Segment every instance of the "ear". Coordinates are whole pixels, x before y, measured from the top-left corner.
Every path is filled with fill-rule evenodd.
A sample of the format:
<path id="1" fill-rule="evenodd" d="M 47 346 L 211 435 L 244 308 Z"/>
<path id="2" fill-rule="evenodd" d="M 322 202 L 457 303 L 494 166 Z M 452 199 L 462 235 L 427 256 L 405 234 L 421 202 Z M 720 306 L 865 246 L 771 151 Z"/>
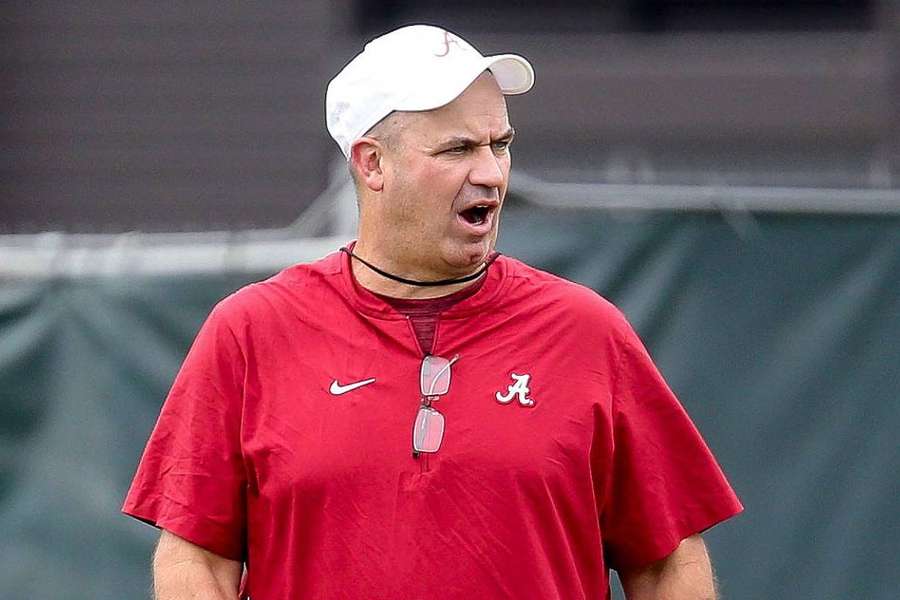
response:
<path id="1" fill-rule="evenodd" d="M 366 137 L 362 137 L 354 142 L 350 150 L 350 159 L 360 184 L 375 192 L 381 192 L 384 186 L 384 174 L 382 168 L 383 148 L 377 139 Z"/>

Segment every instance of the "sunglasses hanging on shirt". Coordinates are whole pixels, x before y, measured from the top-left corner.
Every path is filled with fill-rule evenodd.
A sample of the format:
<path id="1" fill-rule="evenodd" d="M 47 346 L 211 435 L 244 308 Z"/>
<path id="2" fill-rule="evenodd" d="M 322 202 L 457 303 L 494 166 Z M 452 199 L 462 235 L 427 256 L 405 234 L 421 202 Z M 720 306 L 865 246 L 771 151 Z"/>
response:
<path id="1" fill-rule="evenodd" d="M 417 413 L 413 430 L 413 456 L 417 458 L 419 453 L 434 453 L 439 450 L 443 437 L 445 425 L 445 416 L 432 406 L 433 402 L 448 393 L 451 379 L 451 365 L 459 359 L 459 355 L 455 355 L 452 359 L 429 355 L 423 359 L 420 371 L 420 381 L 421 403 Z"/>

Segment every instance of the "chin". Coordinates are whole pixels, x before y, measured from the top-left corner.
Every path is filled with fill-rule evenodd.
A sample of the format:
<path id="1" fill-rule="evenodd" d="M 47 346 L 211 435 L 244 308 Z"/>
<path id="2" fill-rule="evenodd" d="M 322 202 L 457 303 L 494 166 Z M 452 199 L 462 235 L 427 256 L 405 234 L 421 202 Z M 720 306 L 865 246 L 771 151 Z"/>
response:
<path id="1" fill-rule="evenodd" d="M 457 245 L 451 252 L 445 254 L 445 261 L 455 269 L 462 271 L 470 270 L 480 265 L 492 251 L 494 246 L 493 240 L 487 239 L 484 239 L 474 242 Z"/>

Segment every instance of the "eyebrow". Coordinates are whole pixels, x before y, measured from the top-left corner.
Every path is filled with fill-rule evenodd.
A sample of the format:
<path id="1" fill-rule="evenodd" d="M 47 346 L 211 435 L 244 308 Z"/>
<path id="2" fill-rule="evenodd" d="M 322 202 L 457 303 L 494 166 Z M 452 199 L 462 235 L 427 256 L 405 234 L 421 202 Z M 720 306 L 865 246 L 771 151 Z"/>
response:
<path id="1" fill-rule="evenodd" d="M 439 148 L 444 148 L 458 146 L 465 146 L 470 147 L 479 145 L 477 140 L 464 136 L 454 136 L 438 143 L 436 147 Z M 496 138 L 491 140 L 491 143 L 502 141 L 511 141 L 515 135 L 515 129 L 511 127 Z"/>

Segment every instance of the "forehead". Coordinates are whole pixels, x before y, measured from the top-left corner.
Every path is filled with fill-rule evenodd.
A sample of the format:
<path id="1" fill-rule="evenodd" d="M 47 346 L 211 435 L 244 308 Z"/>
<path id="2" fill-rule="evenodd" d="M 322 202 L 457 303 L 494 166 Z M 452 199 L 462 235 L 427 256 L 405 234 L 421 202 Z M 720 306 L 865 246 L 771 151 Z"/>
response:
<path id="1" fill-rule="evenodd" d="M 426 141 L 435 141 L 448 135 L 464 135 L 482 137 L 504 133 L 509 127 L 508 115 L 505 97 L 500 90 L 493 77 L 489 72 L 485 72 L 476 79 L 463 93 L 450 103 L 434 110 L 417 113 L 413 124 L 415 132 Z"/>

